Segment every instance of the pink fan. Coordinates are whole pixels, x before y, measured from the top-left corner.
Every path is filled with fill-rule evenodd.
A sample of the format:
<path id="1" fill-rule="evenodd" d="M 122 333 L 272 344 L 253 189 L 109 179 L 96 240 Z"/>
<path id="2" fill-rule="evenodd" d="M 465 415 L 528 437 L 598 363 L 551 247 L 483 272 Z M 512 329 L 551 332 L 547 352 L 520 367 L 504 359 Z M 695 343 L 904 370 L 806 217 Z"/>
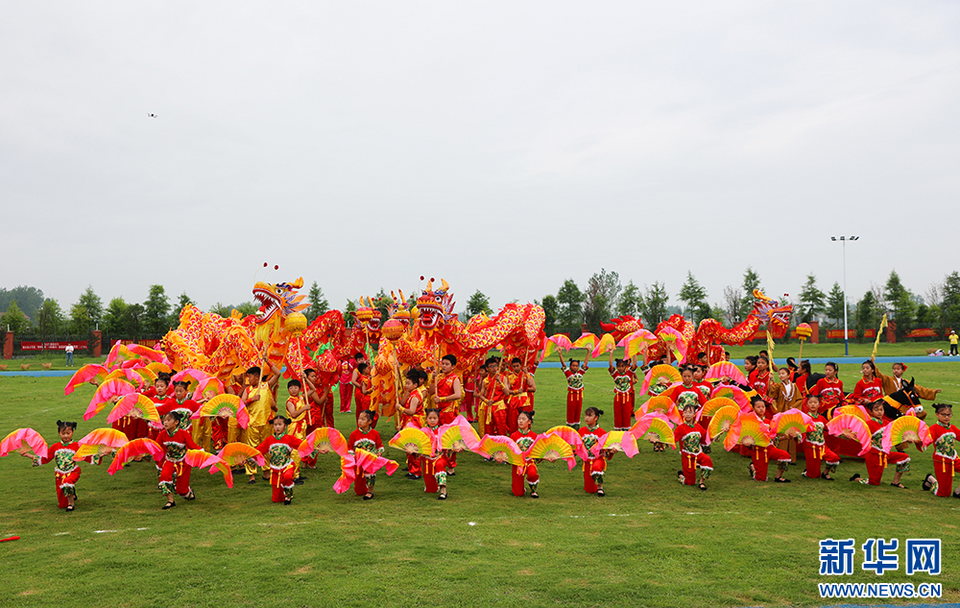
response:
<path id="1" fill-rule="evenodd" d="M 48 454 L 48 446 L 41 435 L 31 428 L 30 427 L 17 429 L 6 436 L 0 443 L 0 456 L 7 456 L 11 451 L 16 451 L 22 454 L 26 454 L 31 451 L 41 458 L 45 458 Z"/>
<path id="2" fill-rule="evenodd" d="M 121 397 L 135 392 L 134 386 L 127 382 L 120 380 L 110 380 L 103 383 L 96 391 L 83 417 L 85 421 L 97 415 L 114 397 Z"/>
<path id="3" fill-rule="evenodd" d="M 556 349 L 567 351 L 572 347 L 572 343 L 566 335 L 562 334 L 556 334 L 545 339 L 541 359 L 541 361 L 552 354 Z"/>
<path id="4" fill-rule="evenodd" d="M 139 357 L 151 360 L 149 361 L 159 362 L 164 359 L 164 354 L 151 348 L 137 344 L 128 345 L 128 350 Z"/>
<path id="5" fill-rule="evenodd" d="M 710 395 L 711 399 L 722 397 L 730 399 L 736 403 L 740 407 L 742 411 L 750 411 L 750 407 L 749 400 L 743 390 L 738 387 L 720 384 L 714 388 Z"/>
<path id="6" fill-rule="evenodd" d="M 653 333 L 646 329 L 640 329 L 622 338 L 616 345 L 623 347 L 625 351 L 624 357 L 629 359 L 639 353 L 644 352 L 651 346 L 656 344 L 660 341 Z"/>
<path id="7" fill-rule="evenodd" d="M 209 378 L 210 378 L 210 375 L 198 370 L 192 368 L 188 368 L 176 374 L 171 378 L 172 382 L 187 381 L 191 386 Z"/>
<path id="8" fill-rule="evenodd" d="M 729 378 L 734 382 L 738 384 L 747 384 L 748 380 L 738 367 L 733 363 L 724 361 L 712 364 L 708 368 L 704 378 L 706 380 Z"/>
<path id="9" fill-rule="evenodd" d="M 111 465 L 108 469 L 108 473 L 112 475 L 123 468 L 123 465 L 132 460 L 138 456 L 150 455 L 158 462 L 162 461 L 165 455 L 163 448 L 156 442 L 148 438 L 138 438 L 127 443 L 118 450 Z"/>
<path id="10" fill-rule="evenodd" d="M 590 457 L 588 452 L 583 443 L 582 438 L 576 430 L 568 426 L 563 425 L 553 427 L 545 432 L 544 435 L 556 434 L 573 448 L 575 454 L 583 460 L 588 460 Z"/>
<path id="11" fill-rule="evenodd" d="M 866 424 L 859 417 L 849 414 L 842 414 L 831 419 L 826 426 L 828 431 L 831 435 L 853 439 L 861 444 L 861 456 L 869 452 L 871 445 L 871 434 Z"/>
<path id="12" fill-rule="evenodd" d="M 688 346 L 682 334 L 677 330 L 668 326 L 658 328 L 657 335 L 671 350 L 678 361 L 682 362 L 685 360 Z"/>
<path id="13" fill-rule="evenodd" d="M 351 454 L 345 454 L 340 456 L 341 466 L 341 475 L 332 487 L 337 494 L 342 494 L 348 490 L 354 482 L 356 477 L 356 463 L 355 456 Z"/>
<path id="14" fill-rule="evenodd" d="M 95 364 L 89 364 L 81 367 L 74 374 L 64 389 L 65 395 L 71 394 L 77 385 L 93 381 L 99 385 L 105 380 L 108 370 L 103 366 Z"/>
<path id="15" fill-rule="evenodd" d="M 215 377 L 211 377 L 200 381 L 199 381 L 196 389 L 192 397 L 194 401 L 200 401 L 204 399 L 210 399 L 225 392 L 223 383 Z"/>
<path id="16" fill-rule="evenodd" d="M 392 475 L 399 467 L 397 462 L 374 454 L 368 451 L 361 449 L 354 450 L 354 457 L 356 465 L 367 474 L 373 474 L 385 466 L 388 475 Z"/>
<path id="17" fill-rule="evenodd" d="M 611 334 L 605 333 L 597 343 L 591 354 L 591 358 L 598 358 L 612 351 L 616 348 L 616 342 Z"/>

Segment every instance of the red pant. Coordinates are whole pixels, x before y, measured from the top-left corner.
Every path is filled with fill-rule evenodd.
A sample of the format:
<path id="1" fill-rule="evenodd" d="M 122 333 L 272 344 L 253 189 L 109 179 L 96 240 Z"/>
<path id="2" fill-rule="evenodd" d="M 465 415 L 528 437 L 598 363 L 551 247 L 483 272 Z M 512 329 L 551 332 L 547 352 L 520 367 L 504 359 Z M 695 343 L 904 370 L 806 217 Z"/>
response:
<path id="1" fill-rule="evenodd" d="M 505 435 L 509 435 L 518 430 L 518 416 L 520 411 L 519 404 L 519 400 L 516 398 L 511 398 L 506 401 L 505 421 L 506 429 Z"/>
<path id="2" fill-rule="evenodd" d="M 446 486 L 446 468 L 447 464 L 444 456 L 440 455 L 435 461 L 425 457 L 421 458 L 422 469 L 426 493 L 437 493 L 440 485 Z"/>
<path id="3" fill-rule="evenodd" d="M 342 413 L 350 411 L 351 407 L 351 399 L 352 399 L 355 387 L 348 381 L 346 382 L 342 381 L 339 383 L 340 403 L 340 412 Z"/>
<path id="4" fill-rule="evenodd" d="M 910 458 L 906 453 L 898 452 L 892 452 L 885 454 L 875 449 L 872 449 L 866 454 L 865 459 L 868 475 L 868 485 L 879 486 L 886 466 L 890 463 L 898 465 L 896 470 L 903 472 L 909 469 Z"/>
<path id="5" fill-rule="evenodd" d="M 181 496 L 186 496 L 191 492 L 190 483 L 190 478 L 192 467 L 183 461 L 177 462 L 172 462 L 168 460 L 164 460 L 160 473 L 159 482 L 159 487 L 164 495 L 168 495 L 174 491 Z"/>
<path id="6" fill-rule="evenodd" d="M 466 391 L 463 399 L 461 402 L 460 411 L 467 419 L 472 421 L 475 417 L 474 412 L 474 391 Z"/>
<path id="7" fill-rule="evenodd" d="M 368 476 L 360 467 L 355 467 L 355 476 L 354 487 L 356 495 L 360 496 L 364 495 L 368 492 L 372 492 L 375 484 L 376 474 Z"/>
<path id="8" fill-rule="evenodd" d="M 536 487 L 539 482 L 539 477 L 537 468 L 535 463 L 531 461 L 523 467 L 512 465 L 512 491 L 515 496 L 525 496 L 524 479 L 531 485 L 531 492 L 536 491 Z"/>
<path id="9" fill-rule="evenodd" d="M 566 417 L 567 425 L 575 428 L 579 427 L 580 423 L 583 400 L 583 390 L 575 391 L 568 389 L 567 398 L 567 410 Z"/>
<path id="10" fill-rule="evenodd" d="M 295 468 L 293 462 L 282 469 L 276 469 L 271 467 L 270 483 L 272 488 L 272 502 L 276 503 L 285 501 L 292 498 Z"/>
<path id="11" fill-rule="evenodd" d="M 58 503 L 58 508 L 65 508 L 69 505 L 68 496 L 76 497 L 75 485 L 81 473 L 80 467 L 77 467 L 68 473 L 55 472 L 55 484 Z"/>
<path id="12" fill-rule="evenodd" d="M 948 497 L 952 495 L 953 479 L 955 472 L 960 471 L 960 458 L 954 459 L 947 458 L 934 454 L 933 460 L 937 482 L 936 496 L 943 497 Z"/>
<path id="13" fill-rule="evenodd" d="M 502 407 L 493 413 L 493 428 L 494 434 L 508 436 L 510 435 L 507 419 L 507 407 Z"/>
<path id="14" fill-rule="evenodd" d="M 778 462 L 778 471 L 784 471 L 791 460 L 789 453 L 773 446 L 760 447 L 752 446 L 752 462 L 755 470 L 754 479 L 758 481 L 767 481 L 767 474 L 770 459 Z"/>
<path id="15" fill-rule="evenodd" d="M 681 452 L 682 464 L 685 485 L 694 485 L 696 482 L 696 470 L 698 465 L 703 471 L 702 480 L 707 479 L 713 467 L 711 458 L 702 452 L 696 454 L 692 454 L 685 452 Z"/>
<path id="16" fill-rule="evenodd" d="M 629 393 L 623 393 L 614 391 L 614 424 L 615 430 L 628 430 L 631 425 L 631 419 L 633 412 L 631 408 L 631 402 Z"/>
<path id="17" fill-rule="evenodd" d="M 802 444 L 806 462 L 806 474 L 808 478 L 819 478 L 821 475 L 821 462 L 827 463 L 827 472 L 828 474 L 834 471 L 839 463 L 839 457 L 831 450 L 824 445 L 815 445 L 805 440 Z"/>
<path id="18" fill-rule="evenodd" d="M 597 480 L 602 484 L 603 477 L 606 467 L 606 462 L 605 458 L 601 457 L 600 458 L 588 460 L 583 462 L 584 490 L 588 493 L 596 493 L 598 489 Z"/>
<path id="19" fill-rule="evenodd" d="M 358 422 L 360 412 L 366 410 L 370 409 L 371 399 L 370 395 L 364 395 L 358 392 L 354 396 L 354 401 L 356 406 L 355 411 L 355 417 Z"/>
<path id="20" fill-rule="evenodd" d="M 408 473 L 410 474 L 419 476 L 421 473 L 421 457 L 417 454 L 407 454 Z"/>

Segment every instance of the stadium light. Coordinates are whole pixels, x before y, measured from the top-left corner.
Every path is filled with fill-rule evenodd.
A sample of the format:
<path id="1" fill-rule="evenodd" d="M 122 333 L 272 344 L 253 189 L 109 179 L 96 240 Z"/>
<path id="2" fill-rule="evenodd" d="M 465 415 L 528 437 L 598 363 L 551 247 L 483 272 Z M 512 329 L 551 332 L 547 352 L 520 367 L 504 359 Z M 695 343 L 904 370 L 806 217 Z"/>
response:
<path id="1" fill-rule="evenodd" d="M 847 320 L 848 307 L 846 283 L 845 260 L 845 243 L 848 241 L 855 241 L 859 240 L 860 236 L 839 236 L 841 237 L 831 236 L 831 241 L 835 242 L 839 240 L 842 244 L 843 254 L 843 283 L 844 305 L 844 334 L 845 356 L 849 356 L 848 335 L 848 318 Z"/>

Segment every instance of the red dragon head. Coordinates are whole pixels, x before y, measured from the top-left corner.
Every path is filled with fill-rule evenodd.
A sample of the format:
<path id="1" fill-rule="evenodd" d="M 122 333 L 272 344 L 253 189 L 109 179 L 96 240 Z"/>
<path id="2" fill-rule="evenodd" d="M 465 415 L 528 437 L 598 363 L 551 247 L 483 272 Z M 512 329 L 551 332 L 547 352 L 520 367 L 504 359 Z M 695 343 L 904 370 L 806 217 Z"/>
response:
<path id="1" fill-rule="evenodd" d="M 442 287 L 435 290 L 433 288 L 433 279 L 431 278 L 426 288 L 417 299 L 418 323 L 420 328 L 429 331 L 436 329 L 442 321 L 448 320 L 453 317 L 453 308 L 454 302 L 447 282 L 441 278 Z"/>
<path id="2" fill-rule="evenodd" d="M 601 328 L 606 333 L 610 333 L 617 342 L 628 335 L 643 328 L 642 322 L 629 315 L 612 318 L 606 323 L 601 322 Z"/>
<path id="3" fill-rule="evenodd" d="M 780 305 L 779 301 L 774 300 L 764 295 L 759 289 L 755 289 L 753 293 L 755 301 L 753 314 L 757 316 L 762 323 L 766 323 L 771 332 L 774 337 L 779 338 L 783 336 L 788 328 L 792 311 L 792 305 Z"/>
<path id="4" fill-rule="evenodd" d="M 365 302 L 362 296 L 359 300 L 360 305 L 355 313 L 355 317 L 363 330 L 365 330 L 370 336 L 379 335 L 382 313 L 375 307 L 372 299 L 368 297 Z"/>

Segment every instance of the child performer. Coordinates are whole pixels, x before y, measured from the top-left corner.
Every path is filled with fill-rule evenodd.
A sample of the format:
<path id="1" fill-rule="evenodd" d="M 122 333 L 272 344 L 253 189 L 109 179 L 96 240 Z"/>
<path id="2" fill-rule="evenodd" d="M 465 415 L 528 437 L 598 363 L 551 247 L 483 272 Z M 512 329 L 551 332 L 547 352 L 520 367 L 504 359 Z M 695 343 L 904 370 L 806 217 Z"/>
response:
<path id="1" fill-rule="evenodd" d="M 907 369 L 907 364 L 900 362 L 896 362 L 892 364 L 892 376 L 886 376 L 877 369 L 876 375 L 881 381 L 883 387 L 884 395 L 890 395 L 897 392 L 903 388 L 902 376 Z M 914 390 L 921 399 L 928 400 L 935 400 L 938 393 L 942 392 L 942 389 L 931 389 L 914 384 Z M 917 414 L 919 418 L 924 419 L 926 415 L 926 411 L 919 411 Z"/>
<path id="2" fill-rule="evenodd" d="M 934 405 L 937 422 L 930 426 L 930 433 L 934 447 L 933 461 L 935 470 L 933 474 L 928 474 L 923 484 L 923 490 L 932 490 L 937 497 L 948 497 L 952 494 L 953 478 L 956 472 L 960 470 L 960 460 L 954 445 L 957 438 L 960 434 L 960 429 L 951 424 L 952 412 L 952 406 L 947 404 L 938 404 Z M 960 499 L 960 489 L 952 495 Z"/>
<path id="3" fill-rule="evenodd" d="M 804 477 L 815 479 L 819 478 L 829 481 L 835 480 L 830 474 L 835 472 L 840 461 L 839 457 L 825 445 L 825 428 L 828 421 L 823 414 L 819 414 L 819 397 L 815 395 L 807 395 L 807 403 L 813 423 L 813 429 L 806 433 L 802 445 L 806 461 L 806 470 L 801 473 Z M 821 472 L 821 462 L 826 464 L 825 471 Z"/>
<path id="4" fill-rule="evenodd" d="M 605 496 L 603 482 L 606 465 L 606 459 L 613 455 L 603 452 L 597 457 L 583 460 L 584 491 L 588 493 L 596 493 L 599 498 Z M 585 447 L 588 451 L 605 437 L 607 432 L 599 426 L 599 419 L 605 412 L 595 407 L 590 406 L 584 413 L 585 427 L 578 429 Z"/>
<path id="5" fill-rule="evenodd" d="M 459 401 L 462 396 L 462 390 L 460 378 L 454 371 L 458 360 L 453 354 L 447 354 L 440 360 L 440 373 L 433 376 L 432 390 L 434 403 L 439 411 L 440 423 L 444 425 L 452 423 L 459 413 Z M 448 475 L 454 475 L 457 464 L 455 451 L 445 449 L 444 453 Z"/>
<path id="6" fill-rule="evenodd" d="M 586 357 L 583 365 L 581 368 L 579 360 L 571 359 L 569 367 L 564 364 L 562 353 L 558 353 L 562 369 L 567 381 L 567 410 L 566 419 L 567 425 L 575 429 L 580 429 L 580 420 L 583 401 L 583 376 L 588 370 L 589 352 Z"/>
<path id="7" fill-rule="evenodd" d="M 824 369 L 825 377 L 820 379 L 814 386 L 810 388 L 809 393 L 815 395 L 819 396 L 820 406 L 820 412 L 825 413 L 831 412 L 834 407 L 840 406 L 844 398 L 843 383 L 837 376 L 838 370 L 838 365 L 833 362 L 827 362 Z"/>
<path id="8" fill-rule="evenodd" d="M 804 396 L 801 390 L 791 381 L 789 368 L 779 368 L 773 363 L 773 369 L 777 376 L 777 380 L 770 382 L 767 389 L 770 409 L 777 413 L 785 412 L 790 409 L 803 409 Z M 776 445 L 790 454 L 792 463 L 796 463 L 798 448 L 798 442 L 796 438 L 790 437 L 781 437 L 780 442 Z"/>
<path id="9" fill-rule="evenodd" d="M 506 395 L 510 392 L 506 377 L 499 372 L 500 359 L 491 356 L 486 362 L 487 375 L 481 385 L 478 395 L 481 403 L 480 430 L 481 435 L 485 434 L 508 435 L 508 427 L 506 419 Z"/>
<path id="10" fill-rule="evenodd" d="M 782 477 L 791 461 L 790 453 L 770 445 L 764 447 L 754 446 L 747 446 L 751 452 L 752 462 L 749 467 L 751 477 L 757 481 L 767 481 L 767 474 L 770 459 L 775 459 L 777 463 L 777 474 L 773 482 L 789 484 L 790 480 Z M 751 399 L 751 405 L 755 414 L 760 420 L 761 425 L 767 425 L 765 418 L 766 402 L 758 395 L 754 395 Z"/>
<path id="11" fill-rule="evenodd" d="M 159 482 L 159 487 L 163 495 L 167 496 L 167 502 L 161 509 L 166 510 L 176 506 L 175 497 L 178 494 L 187 500 L 195 500 L 195 495 L 190 486 L 190 478 L 192 467 L 185 462 L 186 453 L 188 449 L 201 449 L 188 432 L 182 428 L 182 414 L 175 410 L 166 413 L 162 418 L 163 428 L 158 435 L 156 441 L 164 450 L 165 454 L 160 473 Z"/>
<path id="12" fill-rule="evenodd" d="M 287 385 L 289 395 L 285 407 L 286 415 L 291 421 L 288 430 L 289 434 L 302 442 L 305 438 L 307 433 L 309 406 L 301 392 L 302 384 L 299 380 L 291 379 Z M 301 474 L 301 461 L 299 457 L 299 453 L 295 451 L 293 455 L 295 467 L 295 484 L 300 485 L 304 483 L 305 479 Z"/>
<path id="13" fill-rule="evenodd" d="M 431 455 L 422 455 L 422 472 L 425 484 L 425 492 L 430 494 L 439 492 L 438 500 L 447 500 L 447 465 L 443 450 L 438 450 Z M 425 425 L 423 430 L 435 443 L 439 432 L 439 410 L 435 408 L 430 408 L 425 411 Z"/>
<path id="14" fill-rule="evenodd" d="M 683 409 L 683 422 L 674 429 L 674 438 L 681 448 L 682 470 L 678 471 L 678 479 L 682 484 L 692 486 L 696 483 L 697 469 L 700 469 L 699 490 L 706 490 L 705 480 L 709 477 L 713 469 L 713 464 L 711 458 L 702 452 L 701 445 L 706 443 L 706 431 L 696 420 L 697 405 L 688 402 Z"/>
<path id="15" fill-rule="evenodd" d="M 248 369 L 246 375 L 246 386 L 239 397 L 246 405 L 250 418 L 247 429 L 244 434 L 244 441 L 247 445 L 256 449 L 270 433 L 270 421 L 273 417 L 274 404 L 275 402 L 273 392 L 279 381 L 280 371 L 274 364 L 265 359 L 263 360 L 271 366 L 272 375 L 261 375 L 261 369 L 255 366 Z M 256 483 L 257 465 L 248 461 L 244 467 L 249 477 L 248 484 Z M 264 470 L 264 479 L 268 479 L 268 474 Z"/>
<path id="16" fill-rule="evenodd" d="M 404 383 L 404 390 L 402 396 L 402 405 L 398 406 L 401 428 L 406 428 L 409 424 L 422 429 L 424 422 L 424 398 L 422 384 L 427 378 L 427 373 L 417 368 L 410 368 L 407 372 Z M 407 454 L 407 471 L 407 479 L 421 479 L 421 457 L 415 454 Z"/>
<path id="17" fill-rule="evenodd" d="M 33 466 L 39 466 L 55 460 L 55 485 L 58 504 L 58 508 L 65 509 L 66 512 L 73 512 L 75 508 L 75 501 L 77 497 L 75 485 L 79 478 L 81 471 L 77 462 L 72 459 L 81 445 L 73 440 L 73 435 L 77 425 L 77 422 L 66 422 L 58 420 L 57 423 L 60 442 L 49 445 L 46 457 L 33 457 Z M 99 457 L 91 456 L 84 459 L 88 463 L 99 464 Z M 28 454 L 23 453 L 27 457 L 32 457 Z"/>
<path id="18" fill-rule="evenodd" d="M 463 377 L 463 387 L 464 397 L 461 403 L 461 412 L 466 418 L 471 423 L 476 421 L 475 413 L 475 391 L 477 376 L 479 370 L 470 369 Z"/>
<path id="19" fill-rule="evenodd" d="M 163 413 L 174 411 L 179 413 L 181 417 L 180 428 L 190 433 L 194 441 L 199 445 L 203 446 L 205 441 L 208 448 L 210 447 L 210 438 L 204 436 L 204 419 L 192 420 L 191 418 L 200 406 L 196 401 L 189 397 L 189 382 L 185 381 L 178 381 L 174 383 L 174 396 L 173 403 L 168 403 L 168 408 Z"/>
<path id="20" fill-rule="evenodd" d="M 536 390 L 536 385 L 533 376 L 523 368 L 523 361 L 518 357 L 514 357 L 511 361 L 511 372 L 508 376 L 509 392 L 507 413 L 508 431 L 512 433 L 518 430 L 517 417 L 521 411 L 533 411 L 533 396 Z"/>
<path id="21" fill-rule="evenodd" d="M 864 458 L 868 474 L 868 480 L 863 480 L 858 472 L 849 479 L 874 486 L 879 486 L 885 469 L 888 463 L 896 464 L 896 470 L 891 485 L 903 489 L 907 489 L 900 481 L 903 473 L 909 471 L 911 458 L 907 454 L 902 452 L 892 451 L 888 454 L 882 451 L 884 404 L 884 400 L 878 400 L 866 406 L 871 418 L 866 422 L 871 434 L 871 448 Z"/>
<path id="22" fill-rule="evenodd" d="M 532 498 L 536 499 L 540 497 L 537 491 L 539 480 L 538 470 L 534 459 L 526 458 L 523 466 L 512 465 L 512 491 L 515 496 L 521 497 L 525 495 L 524 482 L 524 477 L 529 484 Z M 537 438 L 537 434 L 533 432 L 531 428 L 535 411 L 521 411 L 518 415 L 518 430 L 511 434 L 510 438 L 515 441 L 522 451 L 527 451 Z"/>
<path id="23" fill-rule="evenodd" d="M 632 415 L 630 393 L 636 376 L 630 372 L 630 366 L 634 365 L 633 360 L 618 359 L 614 363 L 614 355 L 612 350 L 610 353 L 608 371 L 614 382 L 614 431 L 625 431 L 630 429 Z"/>
<path id="24" fill-rule="evenodd" d="M 269 420 L 272 427 L 273 433 L 261 442 L 257 448 L 259 452 L 265 456 L 271 471 L 270 476 L 270 482 L 272 489 L 272 500 L 275 504 L 282 501 L 285 505 L 291 505 L 295 476 L 295 468 L 293 456 L 302 442 L 291 435 L 285 434 L 291 419 L 278 415 Z"/>
<path id="25" fill-rule="evenodd" d="M 871 360 L 867 360 L 862 363 L 861 368 L 862 377 L 856 384 L 850 399 L 857 405 L 864 405 L 875 401 L 883 397 L 883 389 L 882 382 L 876 375 L 876 368 L 875 363 Z"/>
<path id="26" fill-rule="evenodd" d="M 340 364 L 339 388 L 340 400 L 340 413 L 346 413 L 350 411 L 351 407 L 351 400 L 353 396 L 355 387 L 353 383 L 354 375 L 354 371 L 359 363 L 363 362 L 365 356 L 361 353 L 357 353 L 352 357 L 345 357 Z"/>
<path id="27" fill-rule="evenodd" d="M 692 404 L 699 410 L 706 402 L 703 392 L 700 391 L 694 380 L 694 366 L 688 366 L 681 368 L 681 383 L 670 388 L 662 393 L 662 395 L 671 399 L 680 410 L 684 409 L 688 404 Z"/>
<path id="28" fill-rule="evenodd" d="M 354 373 L 357 379 L 354 389 L 354 399 L 356 407 L 356 417 L 358 421 L 360 411 L 370 410 L 372 387 L 371 375 L 372 371 L 371 366 L 366 363 L 359 363 Z"/>
<path id="29" fill-rule="evenodd" d="M 379 456 L 383 454 L 384 448 L 380 435 L 372 426 L 375 414 L 369 410 L 363 410 L 358 417 L 358 428 L 351 433 L 348 440 L 348 447 L 351 454 L 357 449 L 361 449 Z M 376 474 L 367 474 L 357 465 L 354 486 L 355 493 L 359 496 L 363 496 L 363 500 L 371 500 L 374 496 L 373 490 L 376 480 Z"/>

